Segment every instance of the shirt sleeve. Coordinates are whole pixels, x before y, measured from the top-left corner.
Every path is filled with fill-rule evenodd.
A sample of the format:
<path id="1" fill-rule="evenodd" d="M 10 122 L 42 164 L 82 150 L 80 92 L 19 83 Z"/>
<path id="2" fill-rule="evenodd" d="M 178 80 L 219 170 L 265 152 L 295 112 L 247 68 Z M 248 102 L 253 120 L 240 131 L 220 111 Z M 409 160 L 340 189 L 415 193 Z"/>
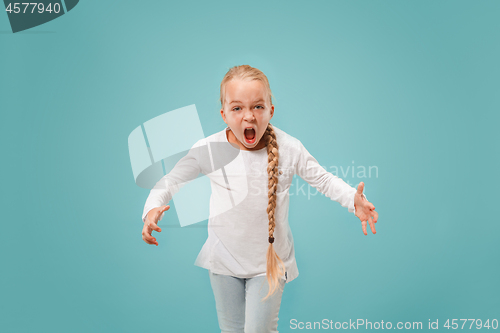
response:
<path id="1" fill-rule="evenodd" d="M 332 200 L 339 202 L 342 206 L 347 208 L 350 213 L 355 213 L 354 202 L 354 196 L 357 190 L 358 189 L 352 187 L 340 178 L 325 170 L 307 150 L 299 140 L 299 155 L 295 173 L 317 190 Z"/>
<path id="2" fill-rule="evenodd" d="M 174 194 L 178 192 L 184 185 L 198 177 L 202 170 L 200 159 L 201 139 L 196 143 L 195 143 L 185 156 L 180 159 L 169 173 L 160 179 L 151 190 L 145 204 L 142 216 L 142 220 L 145 224 L 146 216 L 151 209 L 163 206 L 168 204 L 172 198 Z M 164 213 L 161 214 L 160 221 L 163 217 Z"/>

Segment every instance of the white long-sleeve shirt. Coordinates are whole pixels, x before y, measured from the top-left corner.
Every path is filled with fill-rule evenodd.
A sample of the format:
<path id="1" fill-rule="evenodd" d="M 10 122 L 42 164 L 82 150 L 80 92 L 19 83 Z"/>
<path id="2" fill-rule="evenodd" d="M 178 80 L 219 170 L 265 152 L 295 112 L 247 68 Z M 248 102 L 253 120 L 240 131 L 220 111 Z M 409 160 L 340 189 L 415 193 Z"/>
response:
<path id="1" fill-rule="evenodd" d="M 182 158 L 168 174 L 160 179 L 150 193 L 146 201 L 142 217 L 144 223 L 147 213 L 153 208 L 167 205 L 181 187 L 202 173 L 210 178 L 212 193 L 210 199 L 210 215 L 208 221 L 208 237 L 195 261 L 195 265 L 208 269 L 214 273 L 247 278 L 266 274 L 266 254 L 269 244 L 269 223 L 267 211 L 268 201 L 268 175 L 267 170 L 268 160 L 267 147 L 254 151 L 241 150 L 231 145 L 227 140 L 227 128 L 195 143 L 187 155 Z M 336 176 L 326 171 L 298 140 L 273 125 L 279 149 L 278 181 L 275 214 L 274 249 L 285 265 L 286 273 L 282 278 L 288 283 L 297 277 L 299 273 L 295 258 L 293 236 L 288 222 L 289 200 L 289 189 L 295 173 L 321 193 L 338 202 L 350 212 L 355 213 L 354 202 L 355 189 Z M 226 156 L 236 157 L 222 168 L 214 167 L 214 147 L 210 152 L 210 160 L 197 148 L 217 142 L 220 157 L 221 151 Z"/>

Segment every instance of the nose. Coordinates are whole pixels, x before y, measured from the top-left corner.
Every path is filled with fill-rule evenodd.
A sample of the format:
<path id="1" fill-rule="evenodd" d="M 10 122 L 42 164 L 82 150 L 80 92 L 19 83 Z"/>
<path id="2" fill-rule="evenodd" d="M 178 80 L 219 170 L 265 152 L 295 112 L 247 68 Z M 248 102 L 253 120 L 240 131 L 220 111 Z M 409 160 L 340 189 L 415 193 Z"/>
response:
<path id="1" fill-rule="evenodd" d="M 246 110 L 244 114 L 244 120 L 249 122 L 253 122 L 255 119 L 253 112 L 254 111 L 248 110 Z"/>

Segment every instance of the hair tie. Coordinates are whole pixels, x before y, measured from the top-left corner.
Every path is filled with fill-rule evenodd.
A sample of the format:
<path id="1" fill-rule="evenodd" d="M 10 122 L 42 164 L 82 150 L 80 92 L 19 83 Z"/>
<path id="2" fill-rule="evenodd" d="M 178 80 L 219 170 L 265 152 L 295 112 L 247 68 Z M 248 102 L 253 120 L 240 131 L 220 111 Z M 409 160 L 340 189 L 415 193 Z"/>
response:
<path id="1" fill-rule="evenodd" d="M 275 237 L 271 236 L 269 238 L 269 243 L 273 243 L 274 242 L 274 238 Z"/>

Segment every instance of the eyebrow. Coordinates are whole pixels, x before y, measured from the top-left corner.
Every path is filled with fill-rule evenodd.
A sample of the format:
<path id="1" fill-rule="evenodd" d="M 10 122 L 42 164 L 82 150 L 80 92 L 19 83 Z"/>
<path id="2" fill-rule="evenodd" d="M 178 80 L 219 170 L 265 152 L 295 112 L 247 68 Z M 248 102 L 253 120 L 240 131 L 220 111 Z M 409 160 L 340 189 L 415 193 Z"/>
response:
<path id="1" fill-rule="evenodd" d="M 237 101 L 232 101 L 228 104 L 237 103 L 243 103 L 240 101 L 235 100 Z M 259 100 L 253 102 L 255 103 L 264 102 L 264 101 L 263 99 L 259 99 Z"/>

